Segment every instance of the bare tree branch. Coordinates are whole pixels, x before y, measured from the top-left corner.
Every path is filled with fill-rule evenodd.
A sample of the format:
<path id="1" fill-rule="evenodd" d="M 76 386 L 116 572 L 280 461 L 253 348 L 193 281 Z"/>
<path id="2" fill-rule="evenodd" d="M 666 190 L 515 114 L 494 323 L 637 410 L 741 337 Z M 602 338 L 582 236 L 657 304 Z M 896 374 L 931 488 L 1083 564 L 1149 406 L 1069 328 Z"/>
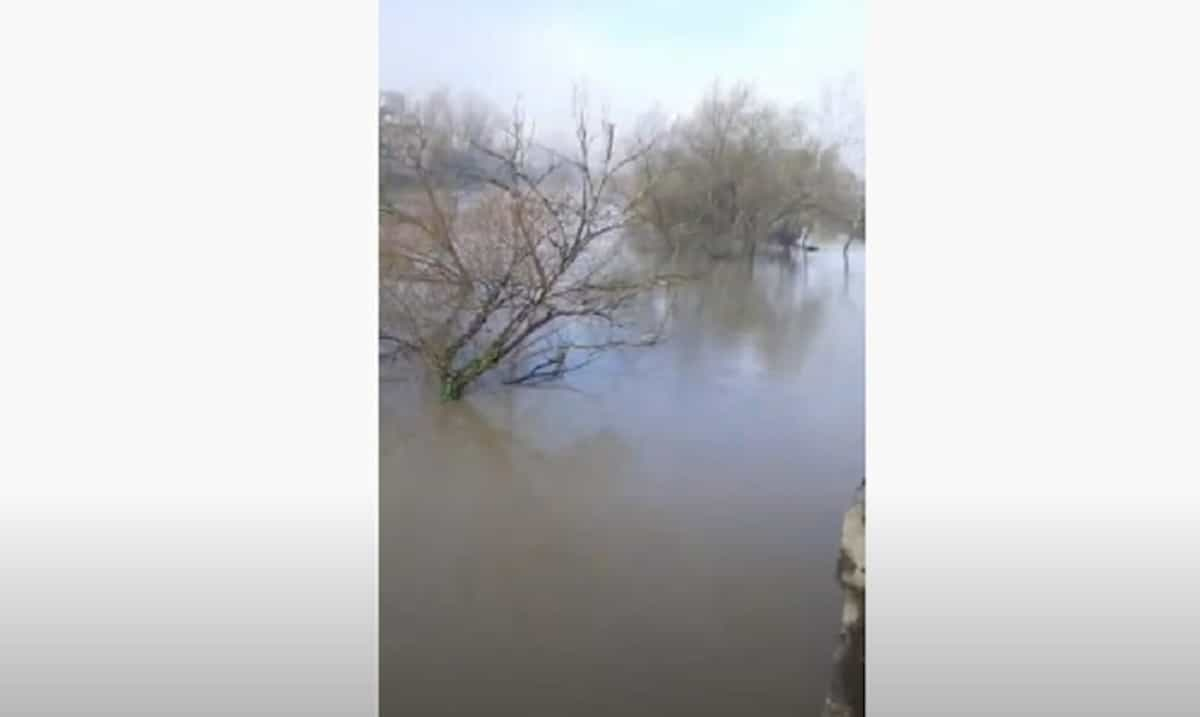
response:
<path id="1" fill-rule="evenodd" d="M 620 347 L 649 345 L 659 330 L 635 338 L 630 312 L 637 298 L 653 290 L 668 290 L 679 278 L 633 272 L 615 262 L 615 250 L 646 192 L 623 178 L 654 145 L 640 140 L 618 157 L 615 125 L 602 118 L 598 136 L 589 127 L 586 97 L 575 92 L 576 155 L 570 158 L 540 148 L 518 107 L 497 146 L 476 135 L 454 145 L 452 131 L 438 126 L 431 118 L 453 119 L 453 112 L 443 104 L 410 123 L 395 143 L 405 149 L 388 153 L 403 158 L 418 190 L 386 205 L 380 216 L 390 222 L 388 254 L 396 265 L 384 268 L 381 312 L 395 318 L 404 332 L 388 334 L 408 343 L 438 375 L 446 399 L 457 399 L 468 385 L 501 364 L 524 364 L 521 381 L 544 380 L 590 364 L 603 351 Z M 477 162 L 491 162 L 491 168 L 448 172 L 441 166 L 454 158 L 445 147 L 463 146 Z M 607 339 L 566 338 L 571 332 L 591 335 L 602 326 Z M 467 192 L 454 183 L 468 177 L 478 187 Z M 536 345 L 557 347 L 552 355 L 529 351 Z M 532 149 L 550 159 L 534 162 Z M 602 143 L 593 163 L 593 144 Z"/>

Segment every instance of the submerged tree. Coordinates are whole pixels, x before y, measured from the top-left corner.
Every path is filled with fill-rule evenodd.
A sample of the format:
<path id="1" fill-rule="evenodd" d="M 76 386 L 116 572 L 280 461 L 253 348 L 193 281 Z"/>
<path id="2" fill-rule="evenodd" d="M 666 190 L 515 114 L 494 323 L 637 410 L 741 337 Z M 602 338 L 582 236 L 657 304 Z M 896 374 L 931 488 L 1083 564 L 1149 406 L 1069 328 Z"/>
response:
<path id="1" fill-rule="evenodd" d="M 810 130 L 806 113 L 799 107 L 785 110 L 759 99 L 748 85 L 737 84 L 724 91 L 715 84 L 690 115 L 676 120 L 665 132 L 655 151 L 641 157 L 636 178 L 645 183 L 646 200 L 641 206 L 640 220 L 675 249 L 682 244 L 731 239 L 753 250 L 756 243 L 771 239 L 789 243 L 809 234 L 816 224 L 849 232 L 857 212 L 855 197 L 860 194 L 861 181 L 842 158 L 841 141 L 831 141 Z M 647 124 L 662 124 L 646 117 Z"/>
<path id="2" fill-rule="evenodd" d="M 398 349 L 420 357 L 438 378 L 443 399 L 456 401 L 475 380 L 501 366 L 510 365 L 509 383 L 544 380 L 583 366 L 613 347 L 652 344 L 661 337 L 662 323 L 640 328 L 633 308 L 638 297 L 672 284 L 673 276 L 643 273 L 620 261 L 621 237 L 650 185 L 637 186 L 624 176 L 651 148 L 651 142 L 636 141 L 619 156 L 614 125 L 603 120 L 594 128 L 581 96 L 576 97 L 574 150 L 564 154 L 535 144 L 533 134 L 518 109 L 503 130 L 495 130 L 481 111 L 472 122 L 461 122 L 444 106 L 440 114 L 415 110 L 404 123 L 394 123 L 383 149 L 385 159 L 399 165 L 411 182 L 409 189 L 381 205 L 381 316 L 385 338 Z"/>

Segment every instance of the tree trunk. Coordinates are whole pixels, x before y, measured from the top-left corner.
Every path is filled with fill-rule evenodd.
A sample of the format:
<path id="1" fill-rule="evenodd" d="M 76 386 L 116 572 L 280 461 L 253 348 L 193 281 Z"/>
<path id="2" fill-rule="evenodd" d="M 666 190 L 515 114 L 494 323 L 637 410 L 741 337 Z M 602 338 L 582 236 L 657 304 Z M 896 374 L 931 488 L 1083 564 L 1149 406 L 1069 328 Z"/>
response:
<path id="1" fill-rule="evenodd" d="M 456 401 L 461 399 L 467 385 L 467 383 L 462 376 L 456 373 L 453 373 L 442 377 L 441 382 L 441 399 L 444 401 Z"/>

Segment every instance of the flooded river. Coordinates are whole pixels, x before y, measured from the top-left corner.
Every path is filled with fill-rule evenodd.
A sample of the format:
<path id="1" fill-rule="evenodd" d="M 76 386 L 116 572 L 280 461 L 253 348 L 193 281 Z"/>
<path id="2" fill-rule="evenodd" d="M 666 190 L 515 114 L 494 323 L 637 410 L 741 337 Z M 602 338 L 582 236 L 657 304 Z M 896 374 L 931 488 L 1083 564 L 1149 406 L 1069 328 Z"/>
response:
<path id="1" fill-rule="evenodd" d="M 458 403 L 444 404 L 400 363 L 381 368 L 381 704 L 384 715 L 652 716 L 817 716 L 827 687 L 840 611 L 840 594 L 834 579 L 841 519 L 864 472 L 864 387 L 863 254 L 856 245 L 846 265 L 838 247 L 789 262 L 770 257 L 717 264 L 711 273 L 680 291 L 668 340 L 655 347 L 610 354 L 561 382 L 523 389 L 481 384 Z"/>

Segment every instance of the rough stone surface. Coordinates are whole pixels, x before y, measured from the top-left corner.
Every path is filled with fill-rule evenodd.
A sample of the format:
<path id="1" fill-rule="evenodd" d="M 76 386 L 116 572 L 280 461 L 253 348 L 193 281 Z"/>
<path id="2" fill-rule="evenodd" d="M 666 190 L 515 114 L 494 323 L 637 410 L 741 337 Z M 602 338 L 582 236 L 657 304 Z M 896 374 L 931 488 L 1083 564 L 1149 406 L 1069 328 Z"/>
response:
<path id="1" fill-rule="evenodd" d="M 846 513 L 843 522 L 840 553 L 837 565 L 837 578 L 843 589 L 844 598 L 841 630 L 834 656 L 834 669 L 830 689 L 823 712 L 823 717 L 862 717 L 865 713 L 865 479 L 853 505 Z"/>

